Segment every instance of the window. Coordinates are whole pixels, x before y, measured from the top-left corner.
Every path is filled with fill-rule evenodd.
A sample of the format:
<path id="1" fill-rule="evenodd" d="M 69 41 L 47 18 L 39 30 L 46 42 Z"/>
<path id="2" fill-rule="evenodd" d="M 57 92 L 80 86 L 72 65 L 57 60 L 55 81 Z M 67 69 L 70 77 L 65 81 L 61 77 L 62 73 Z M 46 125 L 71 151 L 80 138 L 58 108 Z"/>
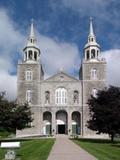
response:
<path id="1" fill-rule="evenodd" d="M 32 71 L 28 70 L 27 72 L 26 70 L 26 79 L 27 81 L 31 81 L 32 79 Z"/>
<path id="2" fill-rule="evenodd" d="M 96 99 L 98 91 L 95 87 L 93 90 L 92 88 L 92 93 L 93 97 L 95 97 Z"/>
<path id="3" fill-rule="evenodd" d="M 64 88 L 58 88 L 55 92 L 55 103 L 59 105 L 65 105 L 67 102 L 67 90 Z"/>
<path id="4" fill-rule="evenodd" d="M 91 52 L 91 58 L 95 58 L 95 49 L 92 49 Z"/>
<path id="5" fill-rule="evenodd" d="M 97 59 L 99 55 L 99 51 L 97 49 Z"/>
<path id="6" fill-rule="evenodd" d="M 89 58 L 89 49 L 87 52 L 87 61 Z"/>
<path id="7" fill-rule="evenodd" d="M 94 67 L 92 70 L 91 68 L 91 79 L 97 79 L 97 71 Z"/>
<path id="8" fill-rule="evenodd" d="M 32 59 L 32 54 L 33 54 L 31 49 L 30 51 L 29 49 L 29 59 Z"/>
<path id="9" fill-rule="evenodd" d="M 29 104 L 31 102 L 32 94 L 31 95 L 31 90 L 29 88 L 26 92 L 26 100 Z"/>
<path id="10" fill-rule="evenodd" d="M 28 122 L 27 127 L 34 127 L 34 125 L 33 120 L 32 122 Z M 31 114 L 31 119 L 34 120 L 34 114 Z"/>
<path id="11" fill-rule="evenodd" d="M 37 60 L 37 52 L 35 50 L 34 55 L 34 59 Z"/>

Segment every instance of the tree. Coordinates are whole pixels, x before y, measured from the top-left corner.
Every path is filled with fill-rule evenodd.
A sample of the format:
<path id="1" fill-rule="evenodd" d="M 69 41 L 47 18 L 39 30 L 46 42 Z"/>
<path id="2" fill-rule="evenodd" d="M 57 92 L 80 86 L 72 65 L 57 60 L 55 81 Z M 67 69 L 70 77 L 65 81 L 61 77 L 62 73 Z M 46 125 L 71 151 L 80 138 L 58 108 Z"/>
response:
<path id="1" fill-rule="evenodd" d="M 99 134 L 102 133 L 109 134 L 111 138 L 112 143 L 113 142 L 115 134 L 120 134 L 120 88 L 118 87 L 111 86 L 107 89 L 106 89 L 99 91 L 98 92 L 96 97 L 90 96 L 92 97 L 88 100 L 88 104 L 90 112 L 90 119 L 88 122 L 88 128 L 89 128 L 95 131 Z"/>
<path id="2" fill-rule="evenodd" d="M 16 129 L 21 130 L 27 127 L 30 127 L 30 122 L 32 122 L 31 113 L 30 108 L 27 103 L 23 104 L 24 105 L 19 105 L 15 102 L 9 102 L 6 98 L 5 100 L 5 95 L 3 91 L 0 95 L 0 131 L 6 131 L 14 133 L 16 133 Z"/>

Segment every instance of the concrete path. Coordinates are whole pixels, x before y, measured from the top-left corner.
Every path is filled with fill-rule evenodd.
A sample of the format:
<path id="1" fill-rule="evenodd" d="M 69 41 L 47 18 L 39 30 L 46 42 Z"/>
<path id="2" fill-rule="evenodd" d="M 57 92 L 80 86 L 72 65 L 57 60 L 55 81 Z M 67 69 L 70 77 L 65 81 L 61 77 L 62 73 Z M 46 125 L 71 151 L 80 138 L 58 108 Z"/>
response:
<path id="1" fill-rule="evenodd" d="M 47 160 L 97 160 L 97 159 L 84 150 L 78 146 L 73 142 L 66 137 L 63 136 L 62 138 L 62 136 L 58 137 L 60 136 L 56 137 L 56 141 L 53 147 Z"/>

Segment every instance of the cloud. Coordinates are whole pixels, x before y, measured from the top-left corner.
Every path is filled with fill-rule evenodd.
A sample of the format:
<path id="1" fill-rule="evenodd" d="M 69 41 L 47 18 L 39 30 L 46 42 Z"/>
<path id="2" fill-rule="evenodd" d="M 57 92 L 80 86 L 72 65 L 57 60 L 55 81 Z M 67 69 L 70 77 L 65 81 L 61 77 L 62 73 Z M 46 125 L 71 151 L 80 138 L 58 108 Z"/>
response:
<path id="1" fill-rule="evenodd" d="M 77 72 L 78 69 L 80 65 L 80 56 L 79 51 L 77 45 L 70 43 L 64 42 L 60 42 L 45 36 L 40 35 L 39 40 L 40 38 L 40 46 L 39 44 L 42 54 L 41 52 L 41 57 L 45 70 L 46 74 L 46 78 L 49 75 L 53 74 L 57 72 L 61 69 L 66 72 L 69 73 Z"/>
<path id="2" fill-rule="evenodd" d="M 1 69 L 0 74 L 0 91 L 5 91 L 6 95 L 6 97 L 10 100 L 15 100 L 16 98 L 16 93 L 17 89 L 16 91 L 17 77 L 16 76 L 12 76 L 6 71 L 2 71 Z"/>
<path id="3" fill-rule="evenodd" d="M 105 51 L 104 50 L 103 55 L 106 59 L 107 63 L 107 73 L 106 71 L 107 75 L 107 80 L 109 85 L 113 85 L 118 86 L 120 87 L 120 76 L 119 72 L 120 66 L 120 49 L 110 49 L 112 50 Z"/>
<path id="4" fill-rule="evenodd" d="M 8 15 L 7 11 L 4 9 L 0 9 L 0 36 L 1 34 L 0 39 L 0 46 L 2 53 L 1 51 L 1 55 L 3 55 L 7 57 L 9 57 L 13 56 L 14 52 L 13 51 L 20 49 L 21 45 L 23 45 L 23 35 L 20 33 L 18 28 L 15 28 L 16 25 L 15 24 L 12 20 Z M 13 54 L 10 54 L 11 53 Z"/>
<path id="5" fill-rule="evenodd" d="M 15 60 L 16 53 L 18 53 L 19 55 L 20 48 L 23 44 L 23 37 L 24 37 L 15 26 L 16 26 L 14 22 L 12 20 L 8 15 L 8 13 L 6 9 L 0 8 L 0 91 L 6 91 L 7 97 L 10 99 L 16 99 L 16 76 L 11 75 L 10 72 L 11 72 L 16 69 L 14 68 L 16 67 L 13 62 L 13 58 Z"/>

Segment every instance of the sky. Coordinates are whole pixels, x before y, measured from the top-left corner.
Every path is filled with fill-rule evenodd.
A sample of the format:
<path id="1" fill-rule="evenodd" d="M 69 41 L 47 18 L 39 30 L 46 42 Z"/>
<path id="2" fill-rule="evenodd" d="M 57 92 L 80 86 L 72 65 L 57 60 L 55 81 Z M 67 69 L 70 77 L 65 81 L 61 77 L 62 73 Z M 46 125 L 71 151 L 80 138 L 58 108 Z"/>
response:
<path id="1" fill-rule="evenodd" d="M 35 31 L 37 39 L 37 43 L 41 51 L 41 62 L 42 62 L 46 78 L 58 72 L 62 68 L 64 71 L 73 76 L 78 77 L 78 74 L 82 59 L 84 54 L 83 49 L 86 43 L 89 30 L 89 17 L 93 17 L 94 32 L 96 36 L 97 40 L 101 47 L 101 53 L 104 58 L 106 58 L 107 64 L 107 83 L 110 85 L 120 86 L 120 76 L 119 72 L 120 64 L 120 1 L 118 0 L 19 0 L 0 0 L 0 91 L 6 91 L 7 97 L 11 100 L 16 99 L 17 83 L 17 65 L 18 61 L 22 59 L 23 55 L 22 51 L 26 44 L 30 28 L 31 19 L 34 19 Z"/>

